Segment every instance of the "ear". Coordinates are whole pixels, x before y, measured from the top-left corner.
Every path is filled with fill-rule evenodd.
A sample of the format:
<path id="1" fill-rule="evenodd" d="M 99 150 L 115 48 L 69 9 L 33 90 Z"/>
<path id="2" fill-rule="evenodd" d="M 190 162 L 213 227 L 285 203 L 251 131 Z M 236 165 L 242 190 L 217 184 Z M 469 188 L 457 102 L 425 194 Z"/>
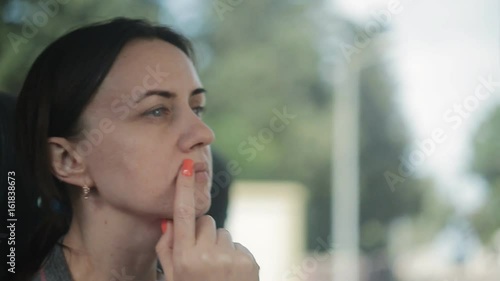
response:
<path id="1" fill-rule="evenodd" d="M 93 182 L 87 171 L 86 166 L 85 159 L 74 150 L 71 144 L 67 139 L 59 137 L 51 137 L 48 139 L 51 164 L 51 169 L 53 174 L 61 181 L 77 186 L 82 186 L 86 185 L 90 187 L 93 186 Z"/>

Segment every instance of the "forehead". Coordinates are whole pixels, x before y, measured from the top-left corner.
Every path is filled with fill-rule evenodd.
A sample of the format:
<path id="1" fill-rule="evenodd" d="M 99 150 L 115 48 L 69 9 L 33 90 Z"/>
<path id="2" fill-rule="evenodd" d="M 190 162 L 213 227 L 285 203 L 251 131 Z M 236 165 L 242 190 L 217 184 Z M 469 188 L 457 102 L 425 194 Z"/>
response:
<path id="1" fill-rule="evenodd" d="M 153 88 L 167 90 L 181 94 L 190 92 L 194 89 L 201 86 L 199 79 L 190 58 L 175 46 L 169 43 L 158 39 L 148 40 L 134 40 L 126 44 L 116 59 L 111 69 L 104 80 L 99 90 L 98 96 L 106 99 L 116 95 L 117 93 L 124 94 L 129 94 L 135 89 L 139 87 L 149 90 Z"/>

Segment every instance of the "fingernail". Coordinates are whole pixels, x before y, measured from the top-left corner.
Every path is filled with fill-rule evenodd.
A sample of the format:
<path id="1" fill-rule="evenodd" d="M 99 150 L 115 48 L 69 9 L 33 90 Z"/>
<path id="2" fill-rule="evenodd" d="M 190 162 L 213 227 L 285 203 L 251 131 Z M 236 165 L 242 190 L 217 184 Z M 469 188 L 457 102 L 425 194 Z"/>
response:
<path id="1" fill-rule="evenodd" d="M 194 161 L 191 159 L 186 159 L 183 161 L 182 170 L 182 174 L 185 176 L 189 177 L 193 175 L 193 169 Z"/>
<path id="2" fill-rule="evenodd" d="M 168 220 L 164 219 L 161 224 L 162 233 L 163 235 L 166 231 L 167 227 L 167 221 Z"/>

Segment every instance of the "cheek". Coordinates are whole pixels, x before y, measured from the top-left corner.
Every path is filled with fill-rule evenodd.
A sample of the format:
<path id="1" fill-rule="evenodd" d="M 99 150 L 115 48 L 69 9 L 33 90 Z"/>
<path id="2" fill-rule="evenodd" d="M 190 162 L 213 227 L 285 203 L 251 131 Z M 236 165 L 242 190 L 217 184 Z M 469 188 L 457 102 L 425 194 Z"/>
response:
<path id="1" fill-rule="evenodd" d="M 165 143 L 158 147 L 153 138 L 140 137 L 122 136 L 118 132 L 107 136 L 94 150 L 87 158 L 90 173 L 102 199 L 111 204 L 138 211 L 145 211 L 164 207 L 173 196 L 173 182 L 177 168 L 175 166 L 173 146 Z"/>

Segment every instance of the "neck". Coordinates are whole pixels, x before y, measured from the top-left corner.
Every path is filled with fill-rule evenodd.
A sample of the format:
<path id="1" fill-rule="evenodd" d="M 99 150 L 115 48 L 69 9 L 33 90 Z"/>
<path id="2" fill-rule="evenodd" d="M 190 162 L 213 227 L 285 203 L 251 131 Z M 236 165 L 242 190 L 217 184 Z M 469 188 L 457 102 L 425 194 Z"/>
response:
<path id="1" fill-rule="evenodd" d="M 162 278 L 157 271 L 157 256 L 155 250 L 155 246 L 161 235 L 160 220 L 136 216 L 118 210 L 106 205 L 97 207 L 92 197 L 84 204 L 76 205 L 70 228 L 62 243 L 72 249 L 63 251 L 74 281 L 87 280 L 138 280 L 153 281 Z"/>

